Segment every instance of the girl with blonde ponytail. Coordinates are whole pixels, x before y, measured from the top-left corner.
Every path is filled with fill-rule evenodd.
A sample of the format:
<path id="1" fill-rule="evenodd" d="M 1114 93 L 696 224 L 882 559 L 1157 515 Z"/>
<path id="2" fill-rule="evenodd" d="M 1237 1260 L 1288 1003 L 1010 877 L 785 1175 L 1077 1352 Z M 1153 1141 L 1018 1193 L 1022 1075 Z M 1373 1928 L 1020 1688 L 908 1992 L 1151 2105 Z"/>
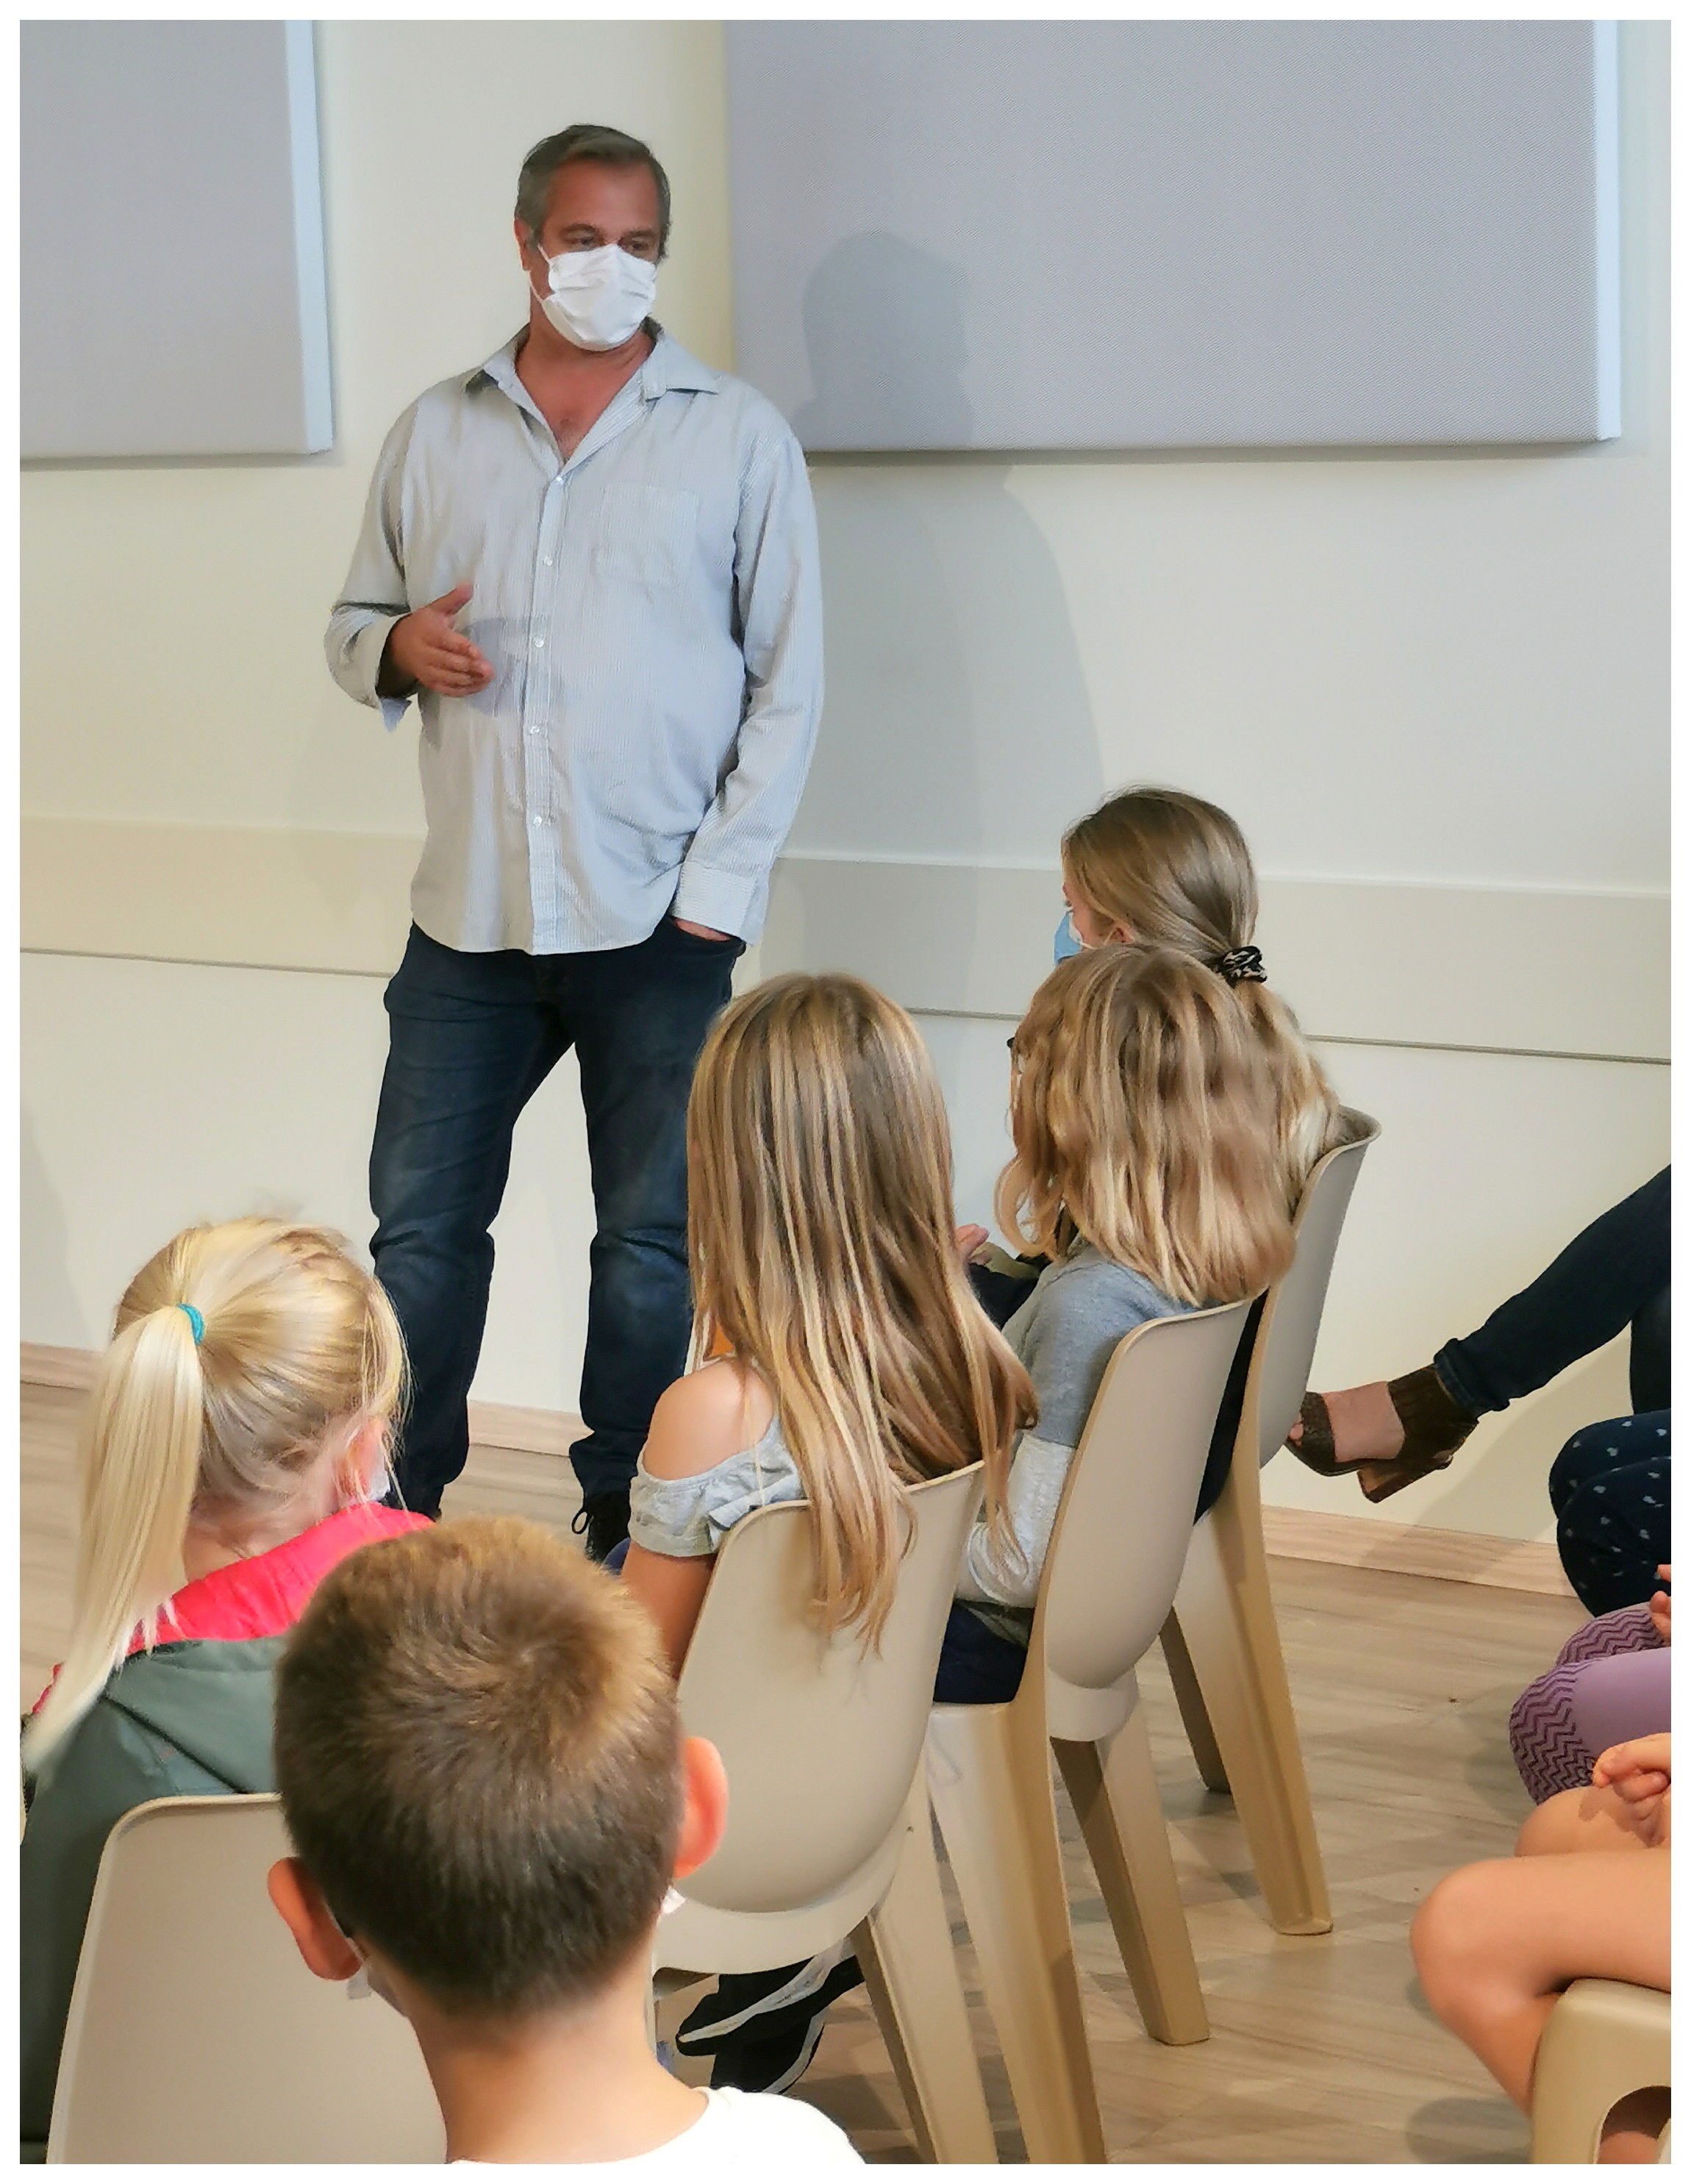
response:
<path id="1" fill-rule="evenodd" d="M 1345 1136 L 1339 1105 L 1285 1003 L 1272 990 L 1254 939 L 1258 911 L 1258 888 L 1250 853 L 1238 824 L 1223 810 L 1194 795 L 1167 788 L 1134 788 L 1110 797 L 1070 829 L 1062 844 L 1065 895 L 1074 939 L 1082 948 L 1115 939 L 1176 950 L 1210 968 L 1229 985 L 1267 1067 L 1273 1088 L 1276 1145 L 1288 1210 L 1294 1210 L 1310 1168 Z"/>
<path id="2" fill-rule="evenodd" d="M 1070 827 L 1061 844 L 1064 897 L 1069 907 L 1056 935 L 1057 961 L 1107 943 L 1137 943 L 1179 952 L 1215 972 L 1232 991 L 1247 1034 L 1260 1050 L 1271 1089 L 1264 1125 L 1271 1135 L 1288 1211 L 1294 1213 L 1310 1170 L 1321 1156 L 1347 1139 L 1343 1111 L 1288 1006 L 1273 991 L 1254 939 L 1259 891 L 1250 851 L 1236 822 L 1221 808 L 1188 792 L 1140 786 L 1115 794 Z M 971 1278 L 985 1310 L 1001 1325 L 1024 1301 L 1044 1262 L 1037 1256 L 1011 1257 L 991 1245 L 984 1227 L 959 1231 L 959 1244 L 971 1259 Z"/>
<path id="3" fill-rule="evenodd" d="M 236 1793 L 270 1789 L 270 1669 L 286 1632 L 325 1571 L 358 1547 L 426 1521 L 375 1503 L 385 1485 L 387 1434 L 403 1392 L 403 1347 L 388 1299 L 328 1231 L 257 1217 L 183 1231 L 145 1265 L 125 1291 L 87 1409 L 81 1458 L 81 1506 L 70 1643 L 25 1734 L 23 1761 L 36 1786 L 22 1848 L 23 2152 L 45 2144 L 66 2013 L 95 1873 L 109 1828 L 131 1807 L 162 1795 Z"/>

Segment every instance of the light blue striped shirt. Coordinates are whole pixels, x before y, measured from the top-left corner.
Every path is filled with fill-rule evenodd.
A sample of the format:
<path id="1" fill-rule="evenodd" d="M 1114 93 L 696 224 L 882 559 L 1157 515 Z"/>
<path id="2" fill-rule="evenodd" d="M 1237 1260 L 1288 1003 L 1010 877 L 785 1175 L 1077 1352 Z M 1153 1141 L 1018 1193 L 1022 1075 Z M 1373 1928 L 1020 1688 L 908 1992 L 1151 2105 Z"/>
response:
<path id="1" fill-rule="evenodd" d="M 487 688 L 464 699 L 420 693 L 420 766 L 428 836 L 411 890 L 414 922 L 436 941 L 466 951 L 589 952 L 638 943 L 669 913 L 755 940 L 765 916 L 770 869 L 793 821 L 809 760 L 821 701 L 821 621 L 815 521 L 802 452 L 783 418 L 754 389 L 704 365 L 659 328 L 654 349 L 566 460 L 515 369 L 520 335 L 481 367 L 436 385 L 403 414 L 384 443 L 351 570 L 325 639 L 331 669 L 342 688 L 397 725 L 409 701 L 377 695 L 381 655 L 395 620 L 467 582 L 473 596 L 456 621 L 495 669 Z"/>

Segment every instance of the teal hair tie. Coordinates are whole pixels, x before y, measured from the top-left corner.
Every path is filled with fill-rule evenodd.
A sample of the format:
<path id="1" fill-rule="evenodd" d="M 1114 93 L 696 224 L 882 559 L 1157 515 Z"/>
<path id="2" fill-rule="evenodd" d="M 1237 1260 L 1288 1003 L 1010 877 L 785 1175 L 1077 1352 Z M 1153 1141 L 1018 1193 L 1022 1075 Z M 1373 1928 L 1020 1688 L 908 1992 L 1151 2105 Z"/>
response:
<path id="1" fill-rule="evenodd" d="M 177 1306 L 188 1318 L 196 1347 L 202 1344 L 204 1334 L 204 1323 L 203 1317 L 199 1311 L 190 1303 L 180 1303 Z"/>

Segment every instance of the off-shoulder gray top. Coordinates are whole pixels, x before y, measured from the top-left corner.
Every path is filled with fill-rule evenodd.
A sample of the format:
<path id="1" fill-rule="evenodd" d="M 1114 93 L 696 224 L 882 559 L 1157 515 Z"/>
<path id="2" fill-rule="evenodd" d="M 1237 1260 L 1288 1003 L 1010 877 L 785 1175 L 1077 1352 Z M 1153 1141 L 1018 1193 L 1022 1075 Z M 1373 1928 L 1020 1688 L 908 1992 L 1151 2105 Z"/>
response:
<path id="1" fill-rule="evenodd" d="M 804 1489 L 776 1416 L 755 1445 L 700 1473 L 678 1479 L 656 1479 L 638 1465 L 630 1491 L 630 1536 L 647 1551 L 679 1558 L 715 1556 L 732 1525 L 754 1511 L 771 1503 L 804 1499 Z"/>
<path id="2" fill-rule="evenodd" d="M 982 1518 L 968 1540 L 956 1595 L 988 1627 L 1025 1646 L 1041 1572 L 1066 1474 L 1105 1369 L 1120 1339 L 1140 1323 L 1190 1310 L 1166 1295 L 1143 1275 L 1108 1260 L 1084 1244 L 1046 1269 L 1004 1332 L 1011 1347 L 1027 1367 L 1040 1407 L 1037 1424 L 1018 1436 L 1008 1481 L 1009 1516 L 1017 1552 L 1007 1558 L 998 1552 Z M 631 1487 L 631 1537 L 650 1552 L 681 1558 L 715 1555 L 734 1523 L 765 1504 L 804 1498 L 802 1484 L 776 1417 L 756 1445 L 689 1479 L 656 1479 L 639 1467 Z"/>

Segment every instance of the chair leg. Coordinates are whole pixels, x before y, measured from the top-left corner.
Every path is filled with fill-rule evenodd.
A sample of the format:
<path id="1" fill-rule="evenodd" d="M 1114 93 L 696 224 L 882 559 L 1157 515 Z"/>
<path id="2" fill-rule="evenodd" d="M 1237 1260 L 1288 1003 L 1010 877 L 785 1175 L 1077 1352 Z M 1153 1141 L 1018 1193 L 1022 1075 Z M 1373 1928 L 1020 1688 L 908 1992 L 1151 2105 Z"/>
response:
<path id="1" fill-rule="evenodd" d="M 952 1944 L 933 1848 L 932 1825 L 925 1780 L 920 1773 L 912 1788 L 902 1853 L 887 1892 L 853 1936 L 875 2014 L 912 2120 L 922 2161 L 940 2164 L 995 2164 L 998 2157 Z"/>
<path id="2" fill-rule="evenodd" d="M 1159 1635 L 1187 1736 L 1204 1784 L 1211 1793 L 1227 1795 L 1230 1785 L 1193 1665 L 1176 1617 L 1171 1611 Z"/>
<path id="3" fill-rule="evenodd" d="M 1209 2038 L 1210 2027 L 1155 1780 L 1142 1702 L 1137 1702 L 1126 1724 L 1104 1744 L 1057 1742 L 1054 1747 L 1071 1802 L 1082 1825 L 1121 1955 L 1149 2035 L 1165 2044 L 1192 2044 Z"/>
<path id="4" fill-rule="evenodd" d="M 1043 1716 L 1034 1713 L 1037 1750 L 1013 1706 L 937 1708 L 929 1719 L 928 1782 L 980 1965 L 982 1983 L 998 2036 L 1030 2163 L 1104 2163 L 1105 2145 L 1087 2042 L 1078 1974 L 1075 1961 Z"/>
<path id="5" fill-rule="evenodd" d="M 1271 1925 L 1288 1935 L 1316 1935 L 1331 1930 L 1332 1914 L 1268 1580 L 1254 1476 L 1241 1490 L 1237 1473 L 1209 1515 L 1194 1528 L 1172 1614 L 1203 1695 Z"/>

